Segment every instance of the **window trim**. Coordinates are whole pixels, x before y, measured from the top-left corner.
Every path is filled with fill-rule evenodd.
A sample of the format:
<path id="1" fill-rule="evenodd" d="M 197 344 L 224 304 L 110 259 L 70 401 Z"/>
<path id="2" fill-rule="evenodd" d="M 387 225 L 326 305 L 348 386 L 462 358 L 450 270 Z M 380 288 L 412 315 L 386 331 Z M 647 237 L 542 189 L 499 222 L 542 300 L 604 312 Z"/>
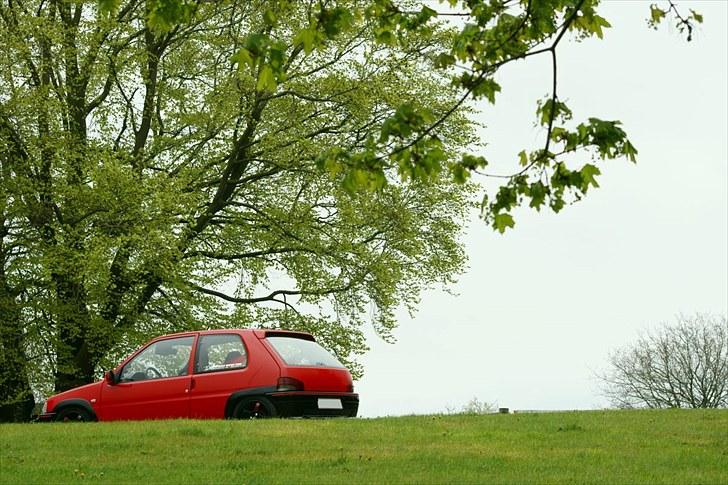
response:
<path id="1" fill-rule="evenodd" d="M 195 350 L 194 360 L 192 363 L 192 375 L 204 375 L 213 373 L 235 371 L 243 370 L 248 368 L 250 355 L 244 337 L 238 333 L 232 332 L 230 333 L 221 333 L 203 334 L 199 335 L 196 343 Z M 245 365 L 241 367 L 236 367 L 217 369 L 206 370 L 202 371 L 197 369 L 198 360 L 200 353 L 200 349 L 202 342 L 205 337 L 213 337 L 216 336 L 235 336 L 240 340 L 246 357 Z"/>

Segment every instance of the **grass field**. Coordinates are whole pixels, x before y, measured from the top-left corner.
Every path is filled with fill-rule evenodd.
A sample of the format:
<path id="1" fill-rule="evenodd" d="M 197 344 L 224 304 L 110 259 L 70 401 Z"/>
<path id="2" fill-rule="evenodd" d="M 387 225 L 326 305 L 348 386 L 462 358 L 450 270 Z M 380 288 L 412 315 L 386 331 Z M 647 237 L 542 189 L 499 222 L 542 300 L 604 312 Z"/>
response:
<path id="1" fill-rule="evenodd" d="M 163 483 L 481 483 L 728 484 L 728 410 L 657 410 L 495 415 L 458 415 L 336 420 L 197 421 L 0 425 L 0 483 L 152 482 Z"/>

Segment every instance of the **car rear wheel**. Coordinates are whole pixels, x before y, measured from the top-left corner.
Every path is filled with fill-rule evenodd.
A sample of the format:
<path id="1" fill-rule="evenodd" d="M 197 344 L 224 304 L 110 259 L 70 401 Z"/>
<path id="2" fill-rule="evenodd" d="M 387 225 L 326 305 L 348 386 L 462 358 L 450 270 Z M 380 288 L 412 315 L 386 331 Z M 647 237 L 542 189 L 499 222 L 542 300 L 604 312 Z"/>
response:
<path id="1" fill-rule="evenodd" d="M 89 412 L 81 407 L 75 406 L 71 406 L 65 408 L 58 412 L 56 417 L 56 421 L 63 422 L 85 422 L 93 420 Z"/>
<path id="2" fill-rule="evenodd" d="M 277 415 L 275 407 L 271 401 L 264 397 L 250 397 L 246 398 L 243 398 L 236 406 L 233 412 L 233 418 L 238 419 L 262 419 L 274 417 Z"/>

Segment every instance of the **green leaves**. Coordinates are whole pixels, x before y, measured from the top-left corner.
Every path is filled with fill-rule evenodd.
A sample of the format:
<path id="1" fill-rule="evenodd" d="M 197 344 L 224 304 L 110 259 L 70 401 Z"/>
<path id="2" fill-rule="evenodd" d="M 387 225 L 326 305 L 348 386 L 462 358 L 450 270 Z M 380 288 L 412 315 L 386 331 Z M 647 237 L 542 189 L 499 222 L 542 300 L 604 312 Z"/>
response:
<path id="1" fill-rule="evenodd" d="M 263 19 L 266 24 L 270 26 L 275 26 L 277 22 L 278 18 L 278 16 L 273 9 L 266 9 L 263 14 Z"/>
<path id="2" fill-rule="evenodd" d="M 312 53 L 315 47 L 323 41 L 323 37 L 318 29 L 314 27 L 307 27 L 299 31 L 293 39 L 293 42 L 296 47 L 303 47 L 305 53 L 308 54 Z"/>
<path id="3" fill-rule="evenodd" d="M 373 192 L 383 189 L 387 183 L 386 181 L 383 163 L 376 158 L 370 141 L 370 149 L 356 154 L 351 154 L 337 147 L 325 151 L 315 160 L 318 168 L 327 172 L 332 178 L 341 180 L 342 188 L 352 195 L 360 191 Z"/>
<path id="4" fill-rule="evenodd" d="M 110 15 L 114 13 L 117 9 L 121 2 L 121 0 L 98 0 L 99 5 L 99 9 L 105 14 Z"/>
<path id="5" fill-rule="evenodd" d="M 267 91 L 271 92 L 275 90 L 277 85 L 273 71 L 270 65 L 266 65 L 262 67 L 262 68 L 257 80 L 256 89 L 258 91 Z"/>
<path id="6" fill-rule="evenodd" d="M 381 129 L 380 142 L 386 142 L 391 138 L 395 137 L 403 140 L 409 138 L 412 134 L 421 130 L 431 123 L 434 119 L 432 113 L 427 108 L 417 106 L 412 103 L 403 103 L 397 109 L 393 116 L 386 119 L 382 125 Z"/>
<path id="7" fill-rule="evenodd" d="M 272 42 L 268 35 L 261 33 L 252 33 L 245 37 L 244 44 L 246 49 L 250 52 L 251 56 L 258 58 L 263 58 L 268 48 Z"/>
<path id="8" fill-rule="evenodd" d="M 341 183 L 344 189 L 351 194 L 361 191 L 366 191 L 373 192 L 382 189 L 386 183 L 383 172 L 381 172 L 370 170 L 365 170 L 357 168 L 352 168 L 346 172 Z"/>
<path id="9" fill-rule="evenodd" d="M 287 78 L 284 67 L 288 57 L 287 47 L 302 50 L 306 56 L 315 56 L 366 20 L 371 45 L 378 43 L 383 52 L 407 51 L 426 59 L 463 94 L 462 106 L 469 100 L 483 99 L 494 105 L 502 86 L 495 80 L 498 69 L 511 62 L 554 51 L 564 34 L 570 32 L 579 38 L 594 37 L 601 39 L 611 23 L 597 12 L 597 2 L 570 0 L 546 0 L 516 4 L 496 1 L 448 2 L 462 13 L 462 23 L 451 25 L 429 4 L 414 4 L 406 8 L 390 0 L 372 0 L 356 8 L 340 2 L 320 2 L 310 8 L 290 34 L 290 44 L 274 40 L 294 9 L 294 3 L 286 0 L 271 2 L 260 13 L 263 24 L 271 28 L 271 33 L 251 33 L 230 60 L 254 78 L 255 89 L 259 92 L 274 92 Z M 580 198 L 591 188 L 598 187 L 599 161 L 623 157 L 635 163 L 637 152 L 618 121 L 608 121 L 593 117 L 579 124 L 571 124 L 573 112 L 555 92 L 537 104 L 536 122 L 548 131 L 542 148 L 517 153 L 517 169 L 505 181 L 489 204 L 485 204 L 483 216 L 500 231 L 511 226 L 502 217 L 496 226 L 495 217 L 507 213 L 522 203 L 538 210 L 547 205 L 555 211 Z M 484 157 L 462 153 L 455 159 L 449 147 L 450 140 L 440 134 L 440 125 L 449 117 L 458 116 L 460 104 L 455 105 L 443 117 L 422 104 L 403 99 L 381 118 L 377 133 L 353 149 L 329 149 L 317 155 L 318 167 L 340 180 L 347 192 L 380 190 L 393 180 L 432 183 L 445 175 L 458 184 L 465 183 L 488 165 Z M 655 26 L 672 14 L 676 17 L 678 28 L 692 30 L 691 24 L 702 22 L 702 16 L 691 9 L 688 17 L 681 16 L 671 2 L 663 8 L 656 4 L 650 5 L 650 25 Z"/>
<path id="10" fill-rule="evenodd" d="M 636 163 L 636 156 L 638 152 L 636 148 L 633 146 L 629 140 L 624 140 L 621 151 L 623 155 L 625 155 L 631 162 Z"/>
<path id="11" fill-rule="evenodd" d="M 686 39 L 689 43 L 692 39 L 692 34 L 696 23 L 699 24 L 703 22 L 703 16 L 699 13 L 692 9 L 689 9 L 689 15 L 686 16 L 680 13 L 676 4 L 670 2 L 663 8 L 655 4 L 650 4 L 650 15 L 646 22 L 650 28 L 657 29 L 664 19 L 671 17 L 674 19 L 674 24 L 678 31 L 686 34 Z"/>
<path id="12" fill-rule="evenodd" d="M 243 72 L 247 68 L 253 76 L 257 78 L 256 85 L 256 90 L 262 92 L 271 92 L 275 91 L 279 83 L 284 82 L 287 77 L 284 67 L 287 57 L 285 43 L 278 41 L 272 41 L 269 36 L 259 33 L 247 35 L 243 47 L 230 57 L 231 64 L 237 64 L 239 72 Z"/>
<path id="13" fill-rule="evenodd" d="M 308 26 L 300 29 L 293 37 L 293 43 L 295 47 L 303 47 L 305 54 L 309 55 L 316 49 L 324 46 L 326 40 L 331 40 L 351 29 L 359 13 L 347 8 L 335 6 L 330 8 L 323 3 L 319 3 L 317 12 L 314 20 Z"/>
<path id="14" fill-rule="evenodd" d="M 455 64 L 456 60 L 454 56 L 448 53 L 440 53 L 433 59 L 433 66 L 437 69 L 445 69 Z"/>
<path id="15" fill-rule="evenodd" d="M 159 33 L 165 33 L 171 30 L 177 25 L 186 23 L 191 20 L 196 8 L 196 2 L 189 0 L 148 0 L 147 5 L 148 12 L 147 21 L 150 28 Z M 99 0 L 104 2 L 103 8 L 108 8 L 106 5 L 115 0 Z"/>
<path id="16" fill-rule="evenodd" d="M 600 39 L 603 39 L 603 29 L 612 27 L 611 25 L 607 20 L 600 16 L 595 14 L 592 9 L 585 8 L 582 15 L 578 15 L 575 19 L 572 28 L 580 30 L 585 36 L 594 35 Z"/>
<path id="17" fill-rule="evenodd" d="M 660 8 L 657 5 L 653 4 L 650 7 L 650 16 L 649 23 L 652 28 L 657 28 L 668 12 Z"/>
<path id="18" fill-rule="evenodd" d="M 242 70 L 243 68 L 247 67 L 252 70 L 255 69 L 256 61 L 252 53 L 246 48 L 240 48 L 236 53 L 231 56 L 230 61 L 234 64 L 238 64 L 238 69 Z"/>
<path id="19" fill-rule="evenodd" d="M 531 200 L 528 207 L 534 208 L 538 211 L 540 211 L 541 206 L 545 203 L 546 199 L 551 193 L 551 187 L 545 184 L 542 181 L 538 180 L 529 185 L 524 192 Z"/>
<path id="20" fill-rule="evenodd" d="M 473 84 L 471 93 L 474 99 L 478 99 L 484 96 L 491 104 L 495 104 L 495 94 L 501 91 L 500 85 L 495 82 L 492 78 L 485 78 Z"/>
<path id="21" fill-rule="evenodd" d="M 502 234 L 504 233 L 507 228 L 512 228 L 515 226 L 515 222 L 513 218 L 510 214 L 504 213 L 495 215 L 493 225 L 496 230 Z"/>
<path id="22" fill-rule="evenodd" d="M 579 172 L 581 176 L 581 184 L 580 188 L 582 192 L 586 193 L 589 186 L 599 187 L 595 177 L 601 174 L 601 171 L 595 166 L 591 164 L 585 164 Z"/>
<path id="23" fill-rule="evenodd" d="M 422 5 L 419 10 L 404 10 L 390 0 L 372 0 L 364 10 L 364 16 L 374 24 L 374 33 L 376 41 L 385 45 L 392 46 L 404 41 L 412 34 L 425 34 L 429 32 L 431 20 L 438 17 L 437 11 L 426 5 Z"/>
<path id="24" fill-rule="evenodd" d="M 576 32 L 580 36 L 602 38 L 609 22 L 597 13 L 595 1 L 544 0 L 533 4 L 529 1 L 527 11 L 499 2 L 476 1 L 461 5 L 465 21 L 458 31 L 447 34 L 448 43 L 428 54 L 435 69 L 448 70 L 459 62 L 466 67 L 452 77 L 453 86 L 466 91 L 471 99 L 486 99 L 493 105 L 501 88 L 493 75 L 499 67 L 539 51 L 537 45 L 547 45 L 553 37 L 559 39 L 564 30 Z M 454 161 L 446 159 L 441 139 L 431 136 L 432 124 L 441 123 L 425 108 L 404 102 L 382 121 L 378 139 L 354 153 L 325 156 L 329 171 L 337 164 L 342 174 L 351 170 L 373 171 L 372 180 L 355 171 L 346 180 L 348 190 L 360 183 L 366 187 L 379 186 L 387 180 L 386 171 L 392 169 L 404 180 L 429 180 L 440 175 L 446 166 L 454 182 L 465 183 L 472 173 L 485 165 L 470 158 Z M 292 32 L 291 44 L 309 56 L 351 30 L 362 17 L 369 21 L 374 41 L 394 49 L 408 49 L 408 41 L 418 35 L 428 38 L 435 35 L 441 18 L 435 8 L 425 4 L 406 9 L 389 0 L 373 0 L 359 9 L 337 2 L 319 3 L 307 12 L 307 19 Z M 623 156 L 635 162 L 637 152 L 617 123 L 593 118 L 572 130 L 563 125 L 573 117 L 570 108 L 553 93 L 550 97 L 539 103 L 537 111 L 538 124 L 549 128 L 549 139 L 542 151 L 519 152 L 518 163 L 526 170 L 554 170 L 553 162 L 559 153 L 548 144 L 560 145 L 563 153 L 572 153 L 588 147 L 605 159 Z M 288 78 L 283 69 L 287 57 L 286 46 L 269 34 L 255 33 L 247 36 L 244 46 L 230 58 L 241 69 L 249 69 L 258 92 L 272 92 Z M 276 30 L 294 6 L 290 1 L 271 2 L 261 13 L 262 23 Z M 555 191 L 543 190 L 551 184 L 534 185 L 533 181 L 519 194 L 533 193 L 532 206 L 538 208 L 544 204 L 548 195 L 555 196 Z M 587 184 L 579 187 L 596 186 L 596 172 L 589 167 L 583 174 Z M 669 12 L 652 4 L 651 11 L 652 22 L 658 22 Z M 691 11 L 692 18 L 701 22 L 703 17 Z"/>
<path id="25" fill-rule="evenodd" d="M 557 99 L 550 97 L 547 100 L 538 102 L 537 107 L 537 115 L 539 118 L 539 123 L 543 126 L 548 126 L 551 122 L 552 118 L 559 121 L 566 121 L 571 119 L 572 113 L 566 104 L 565 104 Z"/>
<path id="26" fill-rule="evenodd" d="M 323 3 L 319 4 L 320 9 L 317 15 L 318 24 L 317 27 L 322 30 L 327 39 L 332 39 L 341 33 L 347 30 L 352 26 L 355 16 L 349 8 L 336 6 L 328 9 Z"/>
<path id="27" fill-rule="evenodd" d="M 527 166 L 529 162 L 528 156 L 525 150 L 523 150 L 518 154 L 519 160 L 519 165 L 523 167 Z"/>
<path id="28" fill-rule="evenodd" d="M 636 161 L 637 150 L 628 139 L 619 121 L 607 121 L 593 117 L 571 129 L 566 123 L 572 119 L 572 112 L 564 103 L 552 98 L 538 102 L 537 114 L 540 125 L 550 130 L 548 149 L 535 150 L 530 153 L 524 150 L 518 153 L 518 165 L 523 168 L 507 179 L 507 183 L 500 187 L 493 201 L 484 196 L 480 215 L 499 233 L 512 226 L 505 223 L 512 220 L 512 210 L 527 202 L 529 207 L 539 210 L 546 205 L 554 212 L 559 212 L 567 205 L 581 199 L 590 189 L 599 187 L 598 178 L 602 170 L 594 163 L 579 163 L 573 159 L 575 153 L 591 153 L 593 160 L 625 157 L 632 162 Z M 564 160 L 569 154 L 569 164 Z"/>

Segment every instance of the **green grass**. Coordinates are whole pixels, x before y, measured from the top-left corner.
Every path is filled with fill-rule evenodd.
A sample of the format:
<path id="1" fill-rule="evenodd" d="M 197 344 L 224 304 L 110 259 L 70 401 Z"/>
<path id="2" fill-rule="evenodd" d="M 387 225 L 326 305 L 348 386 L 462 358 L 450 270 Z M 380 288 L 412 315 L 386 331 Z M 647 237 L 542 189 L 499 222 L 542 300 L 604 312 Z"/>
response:
<path id="1" fill-rule="evenodd" d="M 518 483 L 579 484 L 583 483 L 626 484 L 728 484 L 728 410 L 657 410 L 495 415 L 416 416 L 395 418 L 333 420 L 195 421 L 0 425 L 0 483 L 154 482 L 161 483 Z"/>

